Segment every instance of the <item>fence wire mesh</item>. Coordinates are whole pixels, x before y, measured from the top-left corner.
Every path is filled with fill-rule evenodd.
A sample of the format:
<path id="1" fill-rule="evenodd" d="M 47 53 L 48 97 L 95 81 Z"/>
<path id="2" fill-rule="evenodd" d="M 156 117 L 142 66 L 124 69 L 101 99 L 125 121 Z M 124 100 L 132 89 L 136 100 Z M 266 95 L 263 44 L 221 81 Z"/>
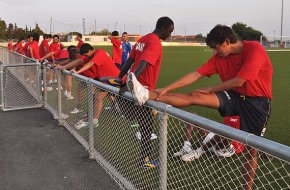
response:
<path id="1" fill-rule="evenodd" d="M 121 183 L 125 184 L 129 182 L 130 186 L 124 187 L 130 189 L 203 189 L 246 189 L 246 183 L 245 178 L 250 177 L 251 167 L 243 162 L 257 159 L 257 167 L 252 189 L 289 189 L 290 179 L 289 173 L 290 171 L 289 161 L 281 159 L 262 151 L 257 150 L 257 157 L 250 154 L 251 148 L 245 146 L 244 150 L 237 154 L 240 150 L 236 147 L 236 153 L 233 145 L 235 140 L 218 135 L 194 125 L 172 115 L 169 115 L 145 106 L 141 107 L 136 105 L 129 99 L 107 90 L 99 86 L 93 85 L 86 81 L 62 74 L 62 80 L 72 80 L 72 90 L 70 99 L 65 94 L 65 88 L 63 85 L 62 98 L 62 113 L 69 116 L 61 119 L 66 123 L 70 125 L 73 130 L 89 143 L 91 139 L 93 143 L 91 148 L 110 164 L 112 169 L 111 174 L 118 180 L 116 176 L 122 176 Z M 202 146 L 208 139 L 211 139 L 206 151 L 203 151 L 201 155 L 198 159 L 194 159 L 190 156 L 194 151 Z M 149 169 L 144 167 L 144 155 L 149 155 L 152 160 L 156 161 L 158 168 Z M 187 156 L 176 155 L 184 146 L 185 139 L 190 139 L 191 143 L 191 151 L 187 151 Z M 57 91 L 52 91 L 47 93 L 50 100 L 49 104 L 57 105 Z M 89 120 L 92 124 L 93 134 L 90 140 Z M 92 106 L 93 113 L 89 119 L 89 106 Z M 164 124 L 164 115 L 168 116 L 168 120 Z M 241 143 L 234 147 L 242 146 Z M 145 138 L 141 138 L 144 134 Z"/>
<path id="2" fill-rule="evenodd" d="M 154 106 L 138 106 L 133 103 L 130 96 L 119 96 L 116 89 L 83 77 L 68 75 L 52 69 L 45 65 L 43 71 L 43 90 L 46 109 L 50 110 L 60 123 L 67 127 L 70 131 L 83 145 L 89 152 L 108 172 L 117 183 L 124 189 L 241 189 L 245 189 L 247 184 L 245 178 L 254 178 L 252 189 L 290 189 L 289 147 L 287 147 L 286 158 L 256 149 L 257 154 L 248 146 L 244 146 L 244 150 L 238 148 L 243 146 L 237 143 L 237 139 L 232 139 L 209 131 L 193 122 L 187 122 L 178 115 L 185 112 L 176 109 L 177 113 L 168 112 L 158 103 Z M 10 81 L 15 76 L 28 91 L 32 90 L 38 91 L 31 82 L 34 77 L 34 67 L 12 68 L 7 68 L 10 76 L 6 76 L 6 80 Z M 1 49 L 0 58 L 2 63 L 16 63 L 11 61 L 29 62 L 24 58 L 20 58 Z M 145 162 L 148 155 L 152 164 L 158 168 L 146 168 Z M 4 96 L 10 96 L 14 99 L 19 97 L 13 97 L 13 92 L 7 91 Z M 273 142 L 268 141 L 263 146 L 272 146 Z M 29 77 L 28 83 L 24 81 Z M 255 170 L 255 175 L 250 172 Z M 252 160 L 252 165 L 248 164 Z"/>
<path id="3" fill-rule="evenodd" d="M 41 71 L 40 64 L 37 64 L 35 61 L 21 55 L 14 53 L 10 53 L 0 48 L 1 54 L 0 58 L 1 66 L 1 94 L 3 95 L 2 99 L 2 109 L 5 110 L 26 109 L 27 108 L 39 107 L 42 105 L 41 84 Z"/>

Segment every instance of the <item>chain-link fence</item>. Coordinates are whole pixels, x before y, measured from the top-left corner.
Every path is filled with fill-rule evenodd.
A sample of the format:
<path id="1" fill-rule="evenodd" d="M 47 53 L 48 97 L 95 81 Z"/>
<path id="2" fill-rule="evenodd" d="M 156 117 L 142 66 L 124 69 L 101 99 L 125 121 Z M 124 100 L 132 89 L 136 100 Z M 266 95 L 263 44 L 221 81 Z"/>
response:
<path id="1" fill-rule="evenodd" d="M 247 189 L 253 180 L 252 189 L 289 189 L 290 185 L 290 148 L 263 138 L 230 127 L 184 111 L 159 102 L 150 101 L 141 107 L 133 104 L 131 94 L 127 92 L 122 96 L 118 96 L 118 89 L 88 78 L 75 74 L 71 74 L 67 71 L 61 72 L 55 69 L 50 69 L 50 65 L 43 65 L 44 106 L 52 112 L 55 118 L 70 131 L 89 152 L 90 157 L 100 163 L 103 167 L 123 189 Z M 186 150 L 185 145 L 185 139 L 191 139 L 190 150 Z M 149 162 L 146 161 L 147 155 L 151 156 Z M 150 166 L 158 166 L 151 169 Z"/>
<path id="2" fill-rule="evenodd" d="M 224 125 L 172 107 L 168 105 L 152 101 L 141 107 L 134 104 L 130 93 L 125 93 L 125 96 L 119 96 L 117 88 L 106 85 L 97 81 L 76 75 L 71 76 L 68 72 L 52 71 L 58 73 L 58 88 L 63 90 L 47 92 L 47 107 L 54 107 L 54 113 L 61 117 L 60 123 L 66 126 L 88 150 L 91 156 L 99 162 L 124 189 L 244 189 L 252 182 L 246 178 L 254 178 L 253 189 L 289 189 L 290 179 L 289 172 L 290 148 L 286 146 L 265 139 Z M 211 138 L 207 151 L 203 151 L 199 159 L 192 159 L 192 155 L 182 156 L 177 154 L 184 145 L 185 135 L 191 132 L 192 151 L 200 147 Z M 144 168 L 144 154 L 150 155 L 157 168 Z M 66 96 L 67 92 L 63 80 L 72 82 L 71 97 Z M 240 148 L 245 144 L 243 150 L 235 149 L 234 145 L 238 140 Z M 253 151 L 250 147 L 254 147 L 257 152 Z M 142 135 L 149 137 L 143 139 Z"/>
<path id="3" fill-rule="evenodd" d="M 38 107 L 42 107 L 42 95 L 41 72 L 41 64 L 35 62 L 35 60 L 30 59 L 19 54 L 10 52 L 4 49 L 0 49 L 0 95 L 1 106 L 2 110 L 9 110 L 24 109 Z"/>

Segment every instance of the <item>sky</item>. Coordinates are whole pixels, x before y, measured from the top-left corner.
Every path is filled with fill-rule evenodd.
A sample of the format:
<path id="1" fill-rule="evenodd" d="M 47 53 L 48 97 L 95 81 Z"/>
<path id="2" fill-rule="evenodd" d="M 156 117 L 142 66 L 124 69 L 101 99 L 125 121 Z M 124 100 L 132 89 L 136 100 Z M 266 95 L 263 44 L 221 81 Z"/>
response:
<path id="1" fill-rule="evenodd" d="M 116 29 L 120 32 L 126 31 L 130 34 L 135 33 L 145 34 L 153 31 L 158 18 L 164 16 L 170 17 L 175 23 L 174 35 L 188 35 L 201 33 L 205 35 L 217 24 L 224 24 L 230 26 L 234 23 L 241 22 L 261 31 L 264 35 L 280 35 L 281 29 L 281 20 L 282 0 L 184 0 L 124 0 L 120 1 L 114 0 L 109 1 L 101 0 L 83 0 L 79 1 L 63 0 L 1 0 L 0 5 L 1 9 L 0 18 L 7 23 L 16 23 L 18 27 L 25 28 L 25 24 L 33 29 L 36 22 L 44 32 L 49 33 L 51 28 L 52 33 L 76 31 L 83 33 L 83 17 L 85 20 L 85 27 L 86 33 L 92 32 L 96 28 L 97 32 L 106 28 L 112 31 Z M 283 36 L 290 36 L 290 0 L 284 0 L 283 31 Z M 50 23 L 52 17 L 52 25 Z"/>

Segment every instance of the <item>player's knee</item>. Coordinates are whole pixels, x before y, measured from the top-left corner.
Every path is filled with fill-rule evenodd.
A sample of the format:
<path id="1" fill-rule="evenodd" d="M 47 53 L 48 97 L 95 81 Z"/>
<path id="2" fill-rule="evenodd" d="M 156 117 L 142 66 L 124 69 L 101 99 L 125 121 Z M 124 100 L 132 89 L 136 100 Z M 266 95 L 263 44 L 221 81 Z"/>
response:
<path id="1" fill-rule="evenodd" d="M 202 93 L 194 91 L 187 94 L 190 95 L 193 100 L 195 100 L 201 98 Z"/>

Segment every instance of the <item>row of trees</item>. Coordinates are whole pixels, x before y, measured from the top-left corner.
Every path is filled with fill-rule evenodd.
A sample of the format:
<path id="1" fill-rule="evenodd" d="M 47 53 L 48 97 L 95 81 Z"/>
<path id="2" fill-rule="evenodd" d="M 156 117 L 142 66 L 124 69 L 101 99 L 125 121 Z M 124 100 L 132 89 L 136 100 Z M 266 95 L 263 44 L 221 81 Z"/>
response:
<path id="1" fill-rule="evenodd" d="M 9 23 L 8 26 L 5 22 L 5 21 L 0 18 L 0 39 L 7 40 L 10 38 L 21 39 L 19 38 L 25 37 L 29 34 L 33 33 L 37 33 L 41 35 L 45 34 L 44 33 L 37 24 L 36 24 L 34 29 L 28 28 L 27 26 L 23 29 L 24 28 L 20 28 L 15 24 Z M 243 23 L 239 22 L 238 22 L 234 24 L 233 23 L 232 28 L 238 35 L 242 40 L 255 40 L 259 41 L 260 37 L 263 33 Z M 107 35 L 111 32 L 106 29 L 101 30 L 103 31 L 98 32 L 94 32 L 90 35 Z M 195 37 L 200 40 L 204 40 L 205 37 L 201 34 L 199 34 Z M 69 33 L 74 35 L 74 32 Z"/>
<path id="2" fill-rule="evenodd" d="M 45 34 L 44 33 L 36 23 L 34 30 L 30 28 L 28 29 L 27 25 L 24 29 L 17 26 L 15 22 L 15 24 L 10 23 L 8 24 L 7 25 L 5 21 L 0 18 L 0 39 L 4 40 L 8 40 L 10 38 L 19 39 L 24 37 L 25 38 L 28 34 L 37 33 L 41 35 Z"/>

